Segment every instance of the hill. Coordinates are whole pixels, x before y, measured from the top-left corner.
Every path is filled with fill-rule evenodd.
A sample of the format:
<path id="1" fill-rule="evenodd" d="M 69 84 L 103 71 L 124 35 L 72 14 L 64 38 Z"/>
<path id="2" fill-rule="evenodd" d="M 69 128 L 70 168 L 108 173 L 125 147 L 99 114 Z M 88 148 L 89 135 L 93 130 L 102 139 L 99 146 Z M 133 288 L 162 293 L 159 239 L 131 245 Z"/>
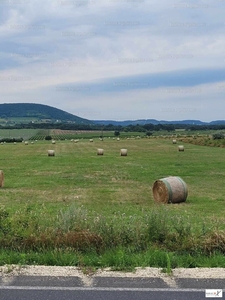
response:
<path id="1" fill-rule="evenodd" d="M 2 123 L 25 123 L 29 122 L 38 123 L 48 122 L 53 123 L 57 122 L 58 123 L 62 122 L 64 123 L 66 122 L 80 124 L 92 124 L 93 122 L 89 120 L 85 119 L 79 117 L 59 109 L 47 105 L 30 103 L 12 103 L 8 104 L 6 103 L 4 104 L 0 104 L 0 118 Z"/>

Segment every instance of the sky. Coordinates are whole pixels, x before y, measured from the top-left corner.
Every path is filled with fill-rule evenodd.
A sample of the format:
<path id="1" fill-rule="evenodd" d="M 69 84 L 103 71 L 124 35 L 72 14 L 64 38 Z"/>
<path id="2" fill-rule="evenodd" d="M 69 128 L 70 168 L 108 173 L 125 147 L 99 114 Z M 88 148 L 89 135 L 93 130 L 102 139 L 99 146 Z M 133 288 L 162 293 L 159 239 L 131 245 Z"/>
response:
<path id="1" fill-rule="evenodd" d="M 225 119 L 225 20 L 224 16 L 225 0 L 200 1 L 136 0 L 0 0 L 0 103 L 36 103 L 49 105 L 89 120 L 135 120 L 139 119 L 180 120 L 193 119 L 207 122 Z"/>

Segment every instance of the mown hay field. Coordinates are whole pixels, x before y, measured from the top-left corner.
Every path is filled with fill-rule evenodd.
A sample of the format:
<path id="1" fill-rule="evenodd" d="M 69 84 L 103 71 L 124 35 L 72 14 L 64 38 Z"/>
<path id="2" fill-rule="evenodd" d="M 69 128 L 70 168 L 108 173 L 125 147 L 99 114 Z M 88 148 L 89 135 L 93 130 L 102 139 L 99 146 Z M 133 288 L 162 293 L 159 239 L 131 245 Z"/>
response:
<path id="1" fill-rule="evenodd" d="M 3 207 L 13 211 L 19 210 L 28 205 L 38 207 L 44 206 L 50 214 L 56 214 L 59 209 L 64 209 L 73 203 L 84 206 L 96 212 L 111 215 L 117 210 L 127 214 L 136 214 L 143 211 L 152 209 L 155 205 L 152 194 L 152 186 L 155 180 L 169 176 L 180 176 L 186 183 L 188 187 L 188 196 L 186 202 L 175 205 L 167 205 L 168 210 L 180 215 L 187 215 L 196 225 L 201 218 L 211 224 L 218 223 L 220 227 L 225 228 L 224 206 L 225 202 L 225 188 L 224 184 L 225 176 L 225 153 L 223 148 L 202 147 L 189 144 L 185 144 L 185 151 L 180 153 L 170 139 L 142 138 L 144 139 L 122 140 L 104 139 L 104 142 L 97 139 L 92 143 L 87 140 L 81 140 L 77 143 L 69 141 L 57 141 L 55 145 L 48 141 L 39 141 L 26 145 L 22 143 L 0 145 L 0 169 L 4 171 L 5 181 L 4 187 L 0 191 L 0 202 Z M 127 157 L 120 156 L 120 151 L 123 147 L 129 151 Z M 97 155 L 97 148 L 104 148 L 104 156 Z M 47 154 L 48 150 L 55 150 L 55 156 L 50 158 Z"/>

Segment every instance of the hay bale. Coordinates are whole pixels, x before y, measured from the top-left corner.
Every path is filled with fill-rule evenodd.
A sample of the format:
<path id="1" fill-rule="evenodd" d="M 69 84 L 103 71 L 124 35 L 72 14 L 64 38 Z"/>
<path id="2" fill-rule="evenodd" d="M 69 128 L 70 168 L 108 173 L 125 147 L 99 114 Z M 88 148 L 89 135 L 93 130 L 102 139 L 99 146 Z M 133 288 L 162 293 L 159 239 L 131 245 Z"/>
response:
<path id="1" fill-rule="evenodd" d="M 55 140 L 52 140 L 52 144 L 55 144 L 56 143 Z"/>
<path id="2" fill-rule="evenodd" d="M 127 156 L 127 149 L 120 149 L 120 155 L 123 156 Z"/>
<path id="3" fill-rule="evenodd" d="M 48 150 L 48 156 L 55 156 L 55 151 L 53 150 Z"/>
<path id="4" fill-rule="evenodd" d="M 179 145 L 178 147 L 178 151 L 184 151 L 184 146 L 183 145 Z"/>
<path id="5" fill-rule="evenodd" d="M 4 174 L 2 170 L 0 170 L 0 187 L 3 187 L 4 185 Z"/>
<path id="6" fill-rule="evenodd" d="M 120 141 L 120 138 L 117 138 L 117 141 Z"/>
<path id="7" fill-rule="evenodd" d="M 24 144 L 27 145 L 28 145 L 28 141 L 25 141 Z"/>
<path id="8" fill-rule="evenodd" d="M 178 144 L 177 143 L 176 139 L 173 139 L 172 143 L 174 144 Z"/>
<path id="9" fill-rule="evenodd" d="M 93 139 L 88 140 L 91 142 L 93 142 Z"/>
<path id="10" fill-rule="evenodd" d="M 168 176 L 170 177 L 163 178 L 155 181 L 153 185 L 152 192 L 153 190 L 153 197 L 155 201 L 155 202 L 166 203 L 176 203 L 185 202 L 188 194 L 188 191 L 186 183 L 179 177 L 175 176 Z"/>
<path id="11" fill-rule="evenodd" d="M 97 150 L 97 155 L 103 155 L 104 154 L 104 150 L 100 148 L 98 149 Z"/>

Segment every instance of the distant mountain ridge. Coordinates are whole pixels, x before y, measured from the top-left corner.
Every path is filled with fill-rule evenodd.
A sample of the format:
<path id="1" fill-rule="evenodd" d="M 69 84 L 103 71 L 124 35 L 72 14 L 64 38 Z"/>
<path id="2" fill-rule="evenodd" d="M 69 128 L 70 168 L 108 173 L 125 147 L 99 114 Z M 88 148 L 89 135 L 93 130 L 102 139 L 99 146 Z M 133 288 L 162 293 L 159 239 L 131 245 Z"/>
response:
<path id="1" fill-rule="evenodd" d="M 102 126 L 111 124 L 115 126 L 120 126 L 153 124 L 153 125 L 162 124 L 177 124 L 200 125 L 216 125 L 225 124 L 225 120 L 217 120 L 209 122 L 203 122 L 199 120 L 176 120 L 172 121 L 151 119 L 126 120 L 122 121 L 108 120 L 91 120 L 85 119 L 62 110 L 54 107 L 42 104 L 30 103 L 5 103 L 0 105 L 0 119 L 11 120 L 9 119 L 14 119 L 14 123 L 22 123 L 27 119 L 29 123 L 33 118 L 36 122 L 43 123 L 47 121 L 54 123 L 60 122 L 64 123 L 87 124 L 93 125 L 95 124 L 102 125 Z M 18 121 L 16 120 L 18 117 Z"/>
<path id="2" fill-rule="evenodd" d="M 171 121 L 162 120 L 150 119 L 140 119 L 136 120 L 127 120 L 123 121 L 103 120 L 93 120 L 94 123 L 102 125 L 107 125 L 111 124 L 115 126 L 120 126 L 137 125 L 154 124 L 152 125 L 165 124 L 178 124 L 197 125 L 216 125 L 225 124 L 225 120 L 219 120 L 208 122 L 203 122 L 199 120 L 185 120 L 175 121 L 177 120 Z"/>
<path id="3" fill-rule="evenodd" d="M 70 122 L 80 124 L 93 124 L 92 121 L 79 117 L 59 109 L 47 105 L 31 103 L 3 103 L 5 104 L 0 104 L 0 118 L 4 119 L 15 118 L 21 118 L 25 120 L 27 118 L 31 119 L 32 118 L 40 120 L 48 120 L 52 122 Z"/>

